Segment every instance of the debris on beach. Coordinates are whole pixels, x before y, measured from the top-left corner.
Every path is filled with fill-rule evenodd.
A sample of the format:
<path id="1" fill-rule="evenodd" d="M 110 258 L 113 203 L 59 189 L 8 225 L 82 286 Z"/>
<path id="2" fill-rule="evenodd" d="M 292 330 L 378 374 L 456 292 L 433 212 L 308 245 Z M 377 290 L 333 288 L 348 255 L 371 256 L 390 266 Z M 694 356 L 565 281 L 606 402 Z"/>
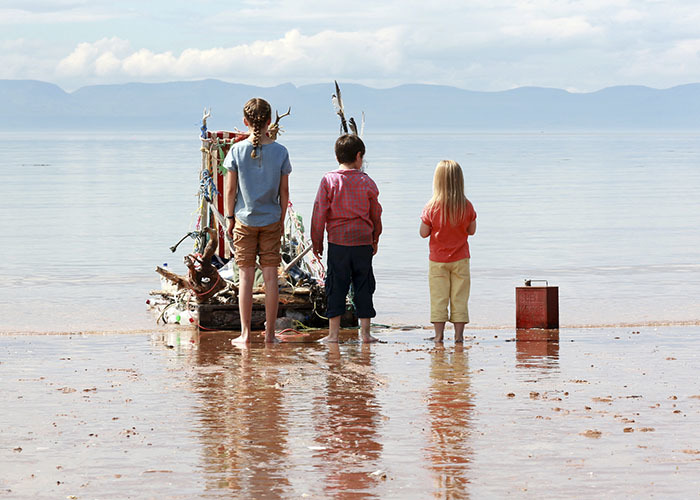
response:
<path id="1" fill-rule="evenodd" d="M 387 479 L 387 472 L 383 470 L 378 470 L 369 474 L 369 475 L 378 479 L 385 480 Z"/>

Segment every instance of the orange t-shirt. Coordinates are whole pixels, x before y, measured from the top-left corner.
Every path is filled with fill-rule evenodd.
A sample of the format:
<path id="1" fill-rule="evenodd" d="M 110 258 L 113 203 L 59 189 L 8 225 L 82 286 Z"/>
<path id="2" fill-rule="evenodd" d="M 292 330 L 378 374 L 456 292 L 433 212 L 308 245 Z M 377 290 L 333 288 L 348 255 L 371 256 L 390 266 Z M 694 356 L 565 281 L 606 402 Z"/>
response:
<path id="1" fill-rule="evenodd" d="M 476 213 L 472 204 L 467 199 L 467 205 L 463 219 L 457 225 L 453 226 L 447 222 L 443 225 L 441 219 L 442 210 L 438 207 L 425 206 L 421 215 L 421 221 L 431 228 L 429 247 L 430 250 L 429 259 L 434 262 L 453 262 L 470 257 L 467 232 L 470 225 L 476 218 Z"/>

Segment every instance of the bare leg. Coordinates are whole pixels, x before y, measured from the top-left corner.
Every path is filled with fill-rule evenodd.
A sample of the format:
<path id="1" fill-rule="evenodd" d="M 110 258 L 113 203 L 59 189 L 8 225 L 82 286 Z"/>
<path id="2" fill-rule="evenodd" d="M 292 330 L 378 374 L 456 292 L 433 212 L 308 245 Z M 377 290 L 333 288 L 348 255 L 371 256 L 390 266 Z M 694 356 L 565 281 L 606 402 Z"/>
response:
<path id="1" fill-rule="evenodd" d="M 442 343 L 443 341 L 444 334 L 445 322 L 433 322 L 434 327 L 435 331 L 435 335 L 433 339 L 436 343 Z"/>
<path id="2" fill-rule="evenodd" d="M 239 310 L 241 325 L 241 335 L 231 341 L 234 343 L 251 343 L 250 329 L 252 312 L 252 291 L 256 268 L 252 267 L 239 268 L 239 292 L 238 296 Z"/>
<path id="3" fill-rule="evenodd" d="M 277 317 L 279 301 L 279 291 L 277 269 L 276 267 L 265 267 L 262 269 L 265 286 L 265 310 L 266 318 L 265 343 L 279 342 L 275 335 L 275 325 Z"/>
<path id="4" fill-rule="evenodd" d="M 462 343 L 463 341 L 463 334 L 465 326 L 466 323 L 462 322 L 454 322 L 453 325 L 454 325 L 455 333 L 455 343 Z"/>
<path id="5" fill-rule="evenodd" d="M 372 336 L 370 330 L 371 322 L 371 318 L 360 318 L 360 330 L 362 342 L 365 343 L 378 342 L 378 339 Z"/>
<path id="6" fill-rule="evenodd" d="M 338 343 L 338 339 L 340 327 L 340 320 L 341 316 L 336 316 L 329 319 L 329 333 L 327 337 L 321 339 L 321 342 L 330 343 Z"/>

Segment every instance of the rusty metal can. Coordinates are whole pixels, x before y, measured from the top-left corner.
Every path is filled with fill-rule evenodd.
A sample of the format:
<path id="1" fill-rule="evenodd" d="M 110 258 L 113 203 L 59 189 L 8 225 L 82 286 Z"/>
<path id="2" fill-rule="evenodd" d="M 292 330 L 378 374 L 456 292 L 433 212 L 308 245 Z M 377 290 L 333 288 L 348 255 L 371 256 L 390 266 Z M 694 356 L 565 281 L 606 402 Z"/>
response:
<path id="1" fill-rule="evenodd" d="M 533 280 L 527 279 L 523 287 L 516 287 L 516 329 L 523 329 L 539 328 L 546 329 L 559 329 L 558 287 L 553 286 L 549 286 L 547 280 Z M 532 286 L 532 282 L 544 282 L 545 286 Z"/>

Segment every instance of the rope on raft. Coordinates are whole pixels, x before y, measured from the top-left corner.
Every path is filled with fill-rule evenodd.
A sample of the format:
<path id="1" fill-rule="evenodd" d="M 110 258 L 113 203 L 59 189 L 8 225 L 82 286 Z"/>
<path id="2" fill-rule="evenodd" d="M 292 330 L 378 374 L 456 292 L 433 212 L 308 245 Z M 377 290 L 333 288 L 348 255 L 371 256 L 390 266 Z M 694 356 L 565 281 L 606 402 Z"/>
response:
<path id="1" fill-rule="evenodd" d="M 220 195 L 220 194 L 215 184 L 211 174 L 207 169 L 201 170 L 200 179 L 200 192 L 207 202 L 211 204 L 214 199 Z"/>
<path id="2" fill-rule="evenodd" d="M 207 201 L 209 208 L 214 215 L 216 220 L 219 225 L 223 230 L 226 241 L 232 254 L 232 256 L 234 252 L 233 241 L 228 235 L 226 231 L 227 227 L 227 223 L 226 219 L 217 209 L 211 201 Z"/>
<path id="3" fill-rule="evenodd" d="M 291 201 L 288 201 L 288 216 L 285 222 L 285 238 L 288 234 L 290 238 L 297 241 L 300 248 L 308 249 L 312 243 L 306 239 L 304 229 L 302 216 L 296 212 Z M 309 257 L 302 260 L 303 265 L 308 273 L 320 280 L 325 280 L 325 268 L 320 260 L 311 252 Z"/>

